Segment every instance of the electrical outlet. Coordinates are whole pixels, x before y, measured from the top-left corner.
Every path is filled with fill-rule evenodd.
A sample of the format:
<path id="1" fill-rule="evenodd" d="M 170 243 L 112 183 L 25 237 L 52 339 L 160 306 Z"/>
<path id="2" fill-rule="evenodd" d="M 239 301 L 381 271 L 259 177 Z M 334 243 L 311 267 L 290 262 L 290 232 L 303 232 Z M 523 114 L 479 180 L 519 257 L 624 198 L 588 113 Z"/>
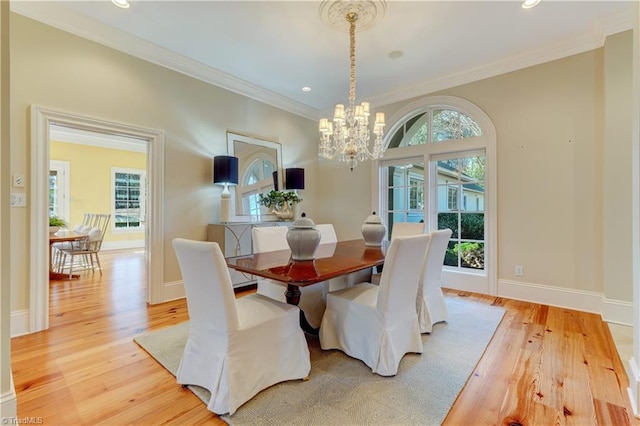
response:
<path id="1" fill-rule="evenodd" d="M 524 274 L 523 270 L 523 266 L 519 265 L 516 265 L 514 269 L 514 272 L 515 276 L 523 276 Z"/>

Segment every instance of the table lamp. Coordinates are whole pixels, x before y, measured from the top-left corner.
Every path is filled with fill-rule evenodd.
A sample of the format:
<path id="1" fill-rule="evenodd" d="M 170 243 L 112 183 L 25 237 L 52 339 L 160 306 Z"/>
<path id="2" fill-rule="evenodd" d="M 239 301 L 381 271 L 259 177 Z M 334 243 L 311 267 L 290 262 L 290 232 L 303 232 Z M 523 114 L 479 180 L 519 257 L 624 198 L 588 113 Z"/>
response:
<path id="1" fill-rule="evenodd" d="M 220 212 L 220 222 L 229 222 L 230 218 L 230 193 L 228 185 L 238 185 L 238 158 L 233 156 L 223 156 L 214 156 L 213 184 L 224 185 L 224 188 L 221 195 Z"/>
<path id="2" fill-rule="evenodd" d="M 305 188 L 304 183 L 304 168 L 286 168 L 285 171 L 285 189 L 294 190 L 303 189 Z"/>

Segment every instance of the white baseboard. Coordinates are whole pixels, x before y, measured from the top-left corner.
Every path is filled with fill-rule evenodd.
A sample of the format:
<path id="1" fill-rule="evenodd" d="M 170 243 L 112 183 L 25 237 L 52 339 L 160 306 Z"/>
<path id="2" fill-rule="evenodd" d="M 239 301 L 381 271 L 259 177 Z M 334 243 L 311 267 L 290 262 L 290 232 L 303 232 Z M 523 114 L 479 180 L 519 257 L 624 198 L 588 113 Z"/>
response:
<path id="1" fill-rule="evenodd" d="M 602 302 L 603 298 L 601 293 L 590 292 L 551 286 L 507 280 L 498 280 L 498 296 L 548 305 L 602 314 Z"/>
<path id="2" fill-rule="evenodd" d="M 461 291 L 476 292 L 476 293 L 489 294 L 489 288 L 487 276 L 478 274 L 461 272 L 454 272 L 443 269 L 442 276 L 442 286 L 447 288 Z"/>
<path id="3" fill-rule="evenodd" d="M 599 293 L 579 290 L 506 280 L 498 280 L 498 296 L 513 299 L 572 309 L 600 314 L 604 321 L 625 325 L 633 325 L 633 304 L 630 302 L 605 299 L 603 294 Z"/>
<path id="4" fill-rule="evenodd" d="M 634 416 L 636 417 L 640 417 L 639 406 L 640 408 L 640 372 L 636 360 L 632 357 L 629 361 L 627 367 L 627 372 L 629 383 L 629 388 L 627 389 Z"/>
<path id="5" fill-rule="evenodd" d="M 17 399 L 11 371 L 10 372 L 11 375 L 10 380 L 10 390 L 1 394 L 0 395 L 0 410 L 1 422 L 4 426 L 4 424 L 18 424 L 12 421 L 17 418 Z"/>
<path id="6" fill-rule="evenodd" d="M 187 297 L 184 289 L 184 285 L 183 281 L 173 281 L 175 282 L 164 283 L 163 292 L 163 303 L 170 301 L 175 300 L 181 299 Z"/>
<path id="7" fill-rule="evenodd" d="M 101 250 L 114 250 L 129 249 L 138 248 L 144 250 L 145 246 L 145 240 L 128 240 L 124 241 L 104 241 L 101 247 Z"/>
<path id="8" fill-rule="evenodd" d="M 30 333 L 30 327 L 29 310 L 25 309 L 24 310 L 12 311 L 11 314 L 11 324 L 10 328 L 11 338 L 20 336 L 25 335 Z"/>
<path id="9" fill-rule="evenodd" d="M 633 327 L 633 303 L 624 301 L 615 300 L 603 298 L 602 316 L 605 321 L 612 323 Z"/>

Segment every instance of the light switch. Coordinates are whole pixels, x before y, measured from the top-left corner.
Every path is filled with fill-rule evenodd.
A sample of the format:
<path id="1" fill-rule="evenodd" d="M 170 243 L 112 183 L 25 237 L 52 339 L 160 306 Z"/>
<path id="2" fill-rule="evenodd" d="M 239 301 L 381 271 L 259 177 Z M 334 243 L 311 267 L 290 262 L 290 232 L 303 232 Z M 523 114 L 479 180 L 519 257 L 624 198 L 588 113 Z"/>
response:
<path id="1" fill-rule="evenodd" d="M 19 188 L 23 188 L 25 185 L 25 176 L 22 174 L 14 174 L 13 177 L 13 187 Z"/>
<path id="2" fill-rule="evenodd" d="M 11 193 L 10 196 L 10 206 L 13 207 L 26 207 L 26 194 L 24 193 Z"/>

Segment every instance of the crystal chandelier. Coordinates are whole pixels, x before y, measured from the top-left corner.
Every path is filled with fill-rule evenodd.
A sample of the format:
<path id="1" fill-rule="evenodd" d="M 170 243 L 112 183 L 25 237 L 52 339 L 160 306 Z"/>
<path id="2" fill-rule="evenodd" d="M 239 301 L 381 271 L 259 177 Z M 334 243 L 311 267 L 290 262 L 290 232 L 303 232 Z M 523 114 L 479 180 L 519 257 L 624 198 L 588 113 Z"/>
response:
<path id="1" fill-rule="evenodd" d="M 356 83 L 355 72 L 355 42 L 356 22 L 362 14 L 369 22 L 376 18 L 377 10 L 374 3 L 369 1 L 334 2 L 340 8 L 338 13 L 345 12 L 342 16 L 348 22 L 350 39 L 350 68 L 349 91 L 349 105 L 345 108 L 344 104 L 336 104 L 333 120 L 322 118 L 319 123 L 320 140 L 319 149 L 319 155 L 324 158 L 333 159 L 337 157 L 339 161 L 346 162 L 351 170 L 366 159 L 377 159 L 383 156 L 384 148 L 382 139 L 385 125 L 384 113 L 380 112 L 376 113 L 373 128 L 374 139 L 371 149 L 369 123 L 370 109 L 368 101 L 357 105 L 355 101 L 355 87 Z"/>

